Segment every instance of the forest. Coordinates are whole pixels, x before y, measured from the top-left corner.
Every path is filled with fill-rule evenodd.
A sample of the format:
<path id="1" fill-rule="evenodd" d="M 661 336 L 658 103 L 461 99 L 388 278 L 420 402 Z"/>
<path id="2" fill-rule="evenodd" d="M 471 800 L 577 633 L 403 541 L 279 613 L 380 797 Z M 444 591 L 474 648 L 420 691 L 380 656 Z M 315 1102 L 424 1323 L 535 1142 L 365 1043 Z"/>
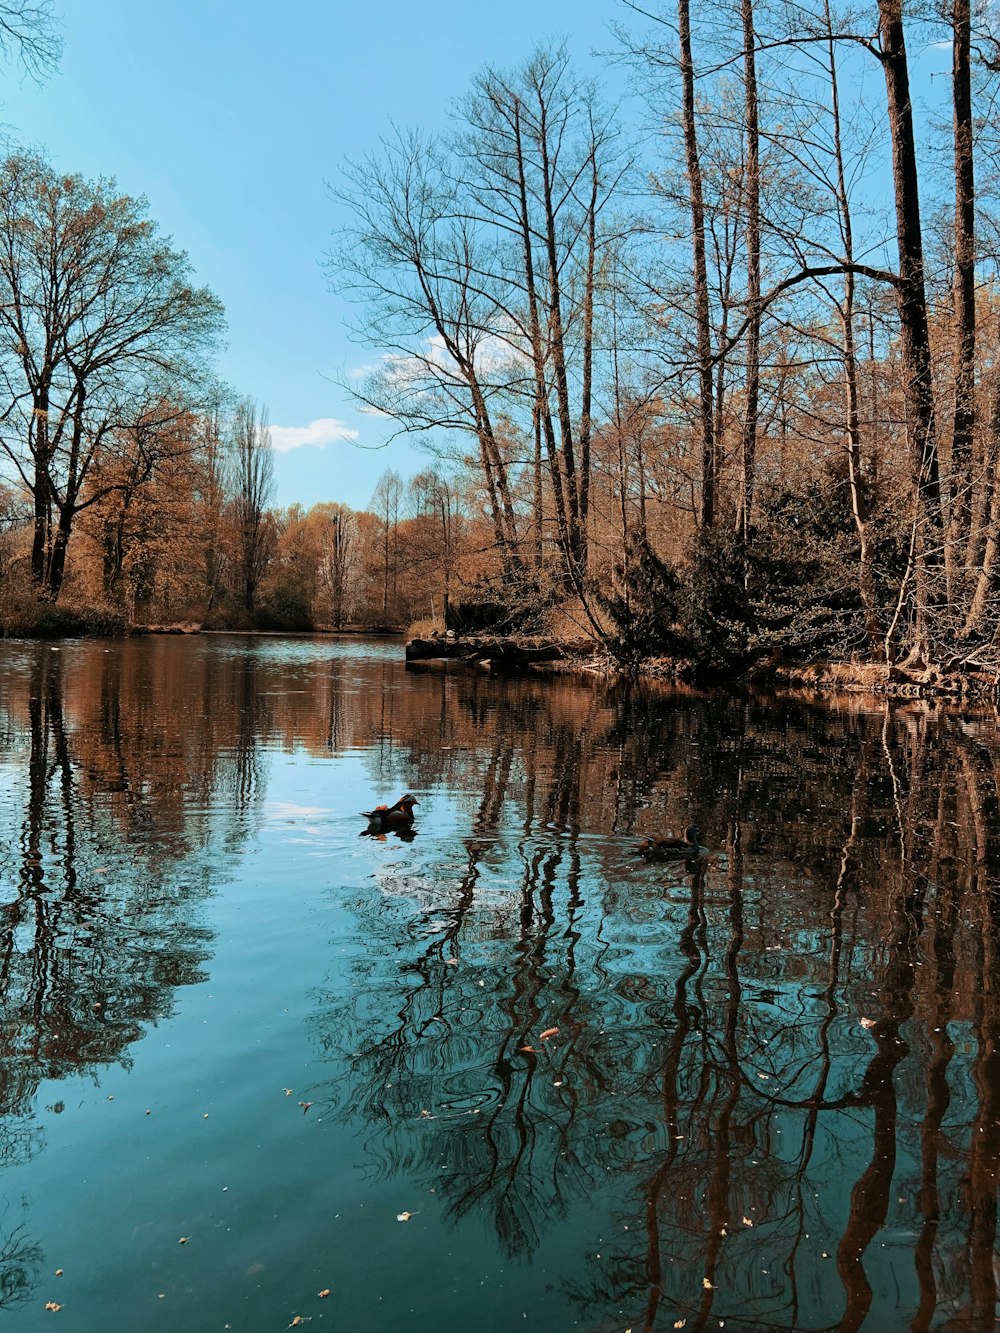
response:
<path id="1" fill-rule="evenodd" d="M 535 48 L 516 69 L 480 68 L 441 134 L 390 126 L 377 151 L 342 165 L 332 184 L 327 282 L 350 303 L 366 363 L 341 382 L 386 439 L 411 434 L 427 447 L 428 467 L 407 482 L 387 467 L 362 513 L 336 500 L 276 509 L 267 411 L 251 396 L 220 385 L 211 370 L 224 312 L 138 200 L 120 194 L 114 182 L 59 175 L 37 152 L 11 151 L 0 167 L 0 454 L 0 625 L 7 634 L 186 623 L 219 628 L 472 628 L 596 641 L 620 665 L 670 657 L 727 676 L 761 663 L 839 659 L 912 675 L 1000 671 L 1000 375 L 996 289 L 999 42 L 988 7 L 881 0 L 855 8 L 761 0 L 720 7 L 647 8 L 627 0 L 609 8 L 609 39 L 598 79 L 581 72 L 559 43 Z"/>

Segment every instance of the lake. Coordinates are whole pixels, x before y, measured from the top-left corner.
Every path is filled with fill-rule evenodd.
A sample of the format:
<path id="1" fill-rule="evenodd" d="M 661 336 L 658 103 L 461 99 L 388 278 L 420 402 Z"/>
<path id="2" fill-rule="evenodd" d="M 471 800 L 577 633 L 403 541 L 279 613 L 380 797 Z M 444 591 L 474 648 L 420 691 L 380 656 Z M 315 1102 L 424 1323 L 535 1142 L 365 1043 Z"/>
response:
<path id="1" fill-rule="evenodd" d="M 804 699 L 635 687 L 571 678 L 507 680 L 460 669 L 406 670 L 398 641 L 209 636 L 0 646 L 0 1325 L 14 1333 L 324 1329 L 382 1333 L 704 1330 L 994 1330 L 997 1298 L 997 1171 L 1000 1164 L 1000 735 L 995 715 L 856 698 Z M 708 851 L 688 861 L 648 863 L 635 850 L 644 835 L 681 831 L 694 821 Z M 361 812 L 410 790 L 419 800 L 412 835 L 367 836 Z"/>

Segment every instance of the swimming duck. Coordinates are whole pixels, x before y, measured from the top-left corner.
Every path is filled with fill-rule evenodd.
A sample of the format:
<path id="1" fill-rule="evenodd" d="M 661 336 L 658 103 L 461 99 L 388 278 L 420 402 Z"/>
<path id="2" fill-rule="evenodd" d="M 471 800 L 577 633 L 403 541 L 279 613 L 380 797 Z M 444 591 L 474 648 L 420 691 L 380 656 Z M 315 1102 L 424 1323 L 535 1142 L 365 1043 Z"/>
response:
<path id="1" fill-rule="evenodd" d="M 381 832 L 387 830 L 395 830 L 408 829 L 413 823 L 413 806 L 419 802 L 408 792 L 391 806 L 380 805 L 371 811 L 361 813 L 369 822 L 369 832 Z"/>
<path id="2" fill-rule="evenodd" d="M 655 858 L 676 859 L 693 857 L 699 855 L 701 830 L 698 826 L 692 824 L 686 828 L 684 838 L 657 836 L 646 840 L 638 846 L 640 855 Z"/>

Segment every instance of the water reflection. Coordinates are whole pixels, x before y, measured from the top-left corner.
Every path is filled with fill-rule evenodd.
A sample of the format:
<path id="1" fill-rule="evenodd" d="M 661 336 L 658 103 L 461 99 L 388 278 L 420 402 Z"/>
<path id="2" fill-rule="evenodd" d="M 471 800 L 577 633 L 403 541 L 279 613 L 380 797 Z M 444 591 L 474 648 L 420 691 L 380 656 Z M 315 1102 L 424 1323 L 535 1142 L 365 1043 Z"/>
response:
<path id="1" fill-rule="evenodd" d="M 1000 748 L 995 717 L 962 718 L 928 707 L 670 693 L 564 680 L 523 682 L 403 669 L 386 651 L 221 640 L 14 650 L 0 684 L 0 834 L 6 854 L 0 889 L 0 1168 L 27 1160 L 44 1145 L 32 1108 L 41 1082 L 126 1061 L 146 1030 L 172 1013 L 178 988 L 200 981 L 214 944 L 205 909 L 223 878 L 253 875 L 245 852 L 263 826 L 273 754 L 300 755 L 343 800 L 344 822 L 322 832 L 331 856 L 363 858 L 326 891 L 346 913 L 354 949 L 334 934 L 327 983 L 310 991 L 307 1022 L 315 1054 L 308 1097 L 318 1134 L 351 1130 L 370 1182 L 405 1182 L 405 1196 L 432 1199 L 463 1268 L 537 1260 L 566 1328 L 701 1329 L 994 1329 L 1000 1113 Z M 41 1261 L 27 1200 L 0 1202 L 0 1308 L 28 1299 Z M 379 800 L 409 787 L 421 798 L 414 829 L 358 840 L 359 763 Z M 637 855 L 642 838 L 699 824 L 709 855 L 654 865 Z M 437 1300 L 428 1293 L 408 1326 L 438 1328 Z M 491 1328 L 518 1327 L 497 1306 Z"/>
<path id="2" fill-rule="evenodd" d="M 602 1261 L 564 1278 L 565 1291 L 595 1328 L 624 1310 L 636 1327 L 707 1327 L 716 1316 L 758 1328 L 994 1328 L 998 1116 L 997 785 L 994 724 L 966 723 L 914 706 L 877 714 L 747 699 L 726 704 L 562 687 L 485 689 L 465 682 L 446 738 L 485 729 L 490 740 L 461 754 L 481 793 L 470 809 L 463 864 L 423 885 L 395 876 L 395 892 L 418 898 L 421 910 L 404 925 L 396 913 L 358 903 L 386 958 L 396 951 L 404 999 L 387 1013 L 376 996 L 359 994 L 327 1007 L 318 1023 L 325 1047 L 352 1062 L 351 1103 L 331 1088 L 331 1102 L 366 1127 L 368 1151 L 385 1172 L 418 1171 L 442 1193 L 452 1222 L 488 1212 L 504 1253 L 528 1255 L 574 1201 L 613 1221 L 579 1243 Z M 647 830 L 662 810 L 696 811 L 719 849 L 710 860 L 651 875 L 625 863 L 621 842 L 591 832 Z M 422 780 L 456 785 L 451 758 L 424 750 Z"/>

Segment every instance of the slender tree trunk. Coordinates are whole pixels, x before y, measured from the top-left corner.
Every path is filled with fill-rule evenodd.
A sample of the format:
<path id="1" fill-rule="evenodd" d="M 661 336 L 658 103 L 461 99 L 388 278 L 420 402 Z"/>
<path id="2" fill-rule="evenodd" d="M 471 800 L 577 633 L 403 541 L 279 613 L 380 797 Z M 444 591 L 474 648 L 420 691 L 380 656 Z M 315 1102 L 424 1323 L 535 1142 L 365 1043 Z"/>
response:
<path id="1" fill-rule="evenodd" d="M 65 575 L 65 564 L 74 510 L 67 505 L 60 508 L 59 520 L 53 537 L 46 579 L 46 593 L 53 602 L 57 600 Z"/>
<path id="2" fill-rule="evenodd" d="M 916 513 L 914 560 L 915 612 L 913 658 L 929 660 L 935 615 L 945 601 L 941 580 L 943 526 L 920 215 L 917 166 L 901 0 L 877 0 L 892 152 L 899 260 L 898 307 L 901 331 Z"/>
<path id="3" fill-rule="evenodd" d="M 951 510 L 946 557 L 950 564 L 960 564 L 969 538 L 972 503 L 972 454 L 975 424 L 975 362 L 976 338 L 975 285 L 975 190 L 970 56 L 971 26 L 970 0 L 953 0 L 952 12 L 955 209 L 955 263 L 954 296 L 955 329 L 954 414 L 951 459 Z"/>
<path id="4" fill-rule="evenodd" d="M 746 192 L 747 302 L 748 306 L 746 403 L 741 442 L 741 473 L 737 528 L 748 542 L 752 510 L 758 418 L 760 359 L 761 293 L 760 249 L 761 245 L 759 128 L 758 95 L 755 58 L 756 39 L 752 0 L 741 0 L 744 58 L 746 136 L 747 149 Z"/>
<path id="5" fill-rule="evenodd" d="M 534 559 L 536 570 L 541 570 L 543 559 L 543 503 L 542 480 L 542 431 L 541 406 L 536 397 L 533 413 L 533 434 L 534 448 L 532 468 L 533 494 L 533 525 Z"/>
<path id="6" fill-rule="evenodd" d="M 548 354 L 552 363 L 565 489 L 569 557 L 575 564 L 574 579 L 582 578 L 585 573 L 585 559 L 582 543 L 580 490 L 569 400 L 569 388 L 562 305 L 562 287 L 554 197 L 555 184 L 553 167 L 550 158 L 548 121 L 543 106 L 540 123 L 539 144 L 541 152 L 542 188 L 547 263 L 548 309 Z"/>
<path id="7" fill-rule="evenodd" d="M 588 566 L 588 523 L 590 496 L 592 416 L 592 381 L 594 308 L 597 238 L 596 224 L 599 184 L 596 148 L 591 158 L 591 187 L 587 219 L 587 256 L 584 278 L 581 413 L 579 430 L 580 440 L 579 503 L 579 558 L 584 574 Z"/>
<path id="8" fill-rule="evenodd" d="M 846 428 L 851 509 L 859 544 L 859 589 L 863 610 L 866 639 L 870 656 L 877 661 L 885 659 L 885 644 L 879 629 L 869 529 L 870 512 L 862 472 L 857 356 L 854 329 L 855 276 L 849 267 L 845 273 L 842 313 Z M 839 84 L 828 0 L 825 6 L 825 18 L 828 35 L 828 65 L 830 78 L 834 155 L 836 164 L 838 205 L 845 261 L 850 265 L 854 263 L 852 217 L 843 159 L 839 96 Z"/>
<path id="9" fill-rule="evenodd" d="M 1000 591 L 1000 486 L 997 482 L 996 472 L 1000 464 L 1000 377 L 994 384 L 991 400 L 986 451 L 992 462 L 987 482 L 990 493 L 990 503 L 988 517 L 985 523 L 985 544 L 972 599 L 962 634 L 962 639 L 971 640 L 984 638 L 989 632 L 996 613 L 989 617 L 988 612 Z"/>
<path id="10" fill-rule="evenodd" d="M 678 25 L 682 87 L 682 115 L 692 232 L 697 358 L 698 363 L 702 462 L 702 495 L 701 524 L 707 528 L 714 524 L 716 504 L 716 444 L 714 430 L 710 309 L 707 273 L 704 202 L 695 110 L 694 72 L 692 54 L 689 0 L 678 0 Z"/>
<path id="11" fill-rule="evenodd" d="M 47 562 L 50 545 L 51 511 L 51 491 L 49 473 L 48 395 L 43 385 L 36 395 L 34 406 L 33 433 L 34 478 L 33 495 L 34 517 L 31 562 L 32 580 L 40 588 L 44 588 L 47 582 Z"/>

